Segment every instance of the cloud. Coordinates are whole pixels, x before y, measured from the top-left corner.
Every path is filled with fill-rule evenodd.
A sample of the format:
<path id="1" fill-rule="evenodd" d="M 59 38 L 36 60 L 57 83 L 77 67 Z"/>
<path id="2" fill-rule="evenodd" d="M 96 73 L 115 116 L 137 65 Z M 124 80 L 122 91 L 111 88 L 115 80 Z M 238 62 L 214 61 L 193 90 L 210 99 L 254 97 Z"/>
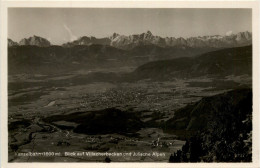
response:
<path id="1" fill-rule="evenodd" d="M 231 31 L 226 32 L 226 35 L 229 36 L 233 34 L 234 33 L 230 30 Z"/>
<path id="2" fill-rule="evenodd" d="M 77 39 L 77 38 L 72 32 L 69 27 L 65 24 L 63 25 L 65 29 L 68 33 L 70 37 L 70 41 L 73 41 Z"/>

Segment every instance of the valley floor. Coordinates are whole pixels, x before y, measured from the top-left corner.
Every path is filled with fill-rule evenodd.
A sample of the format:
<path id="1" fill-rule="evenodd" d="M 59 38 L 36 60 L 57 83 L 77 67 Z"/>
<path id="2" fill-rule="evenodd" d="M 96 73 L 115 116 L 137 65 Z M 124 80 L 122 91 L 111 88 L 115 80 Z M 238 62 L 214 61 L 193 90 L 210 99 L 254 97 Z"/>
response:
<path id="1" fill-rule="evenodd" d="M 184 139 L 185 135 L 178 135 L 174 133 L 165 132 L 162 123 L 173 117 L 176 110 L 187 105 L 197 101 L 204 97 L 218 94 L 226 91 L 245 86 L 250 86 L 251 82 L 251 77 L 247 76 L 229 76 L 223 79 L 215 79 L 208 77 L 204 77 L 189 79 L 177 79 L 169 81 L 153 81 L 148 79 L 134 82 L 110 81 L 100 80 L 105 73 L 103 72 L 96 73 L 80 71 L 67 74 L 54 75 L 48 76 L 40 74 L 36 75 L 22 74 L 9 76 L 8 91 L 8 120 L 9 162 L 61 162 L 96 161 L 101 162 L 105 161 L 105 156 L 65 156 L 65 152 L 78 152 L 125 153 L 129 152 L 142 153 L 158 153 L 158 155 L 148 156 L 114 156 L 108 157 L 114 162 L 142 161 L 147 162 L 151 161 L 168 162 L 170 155 L 180 149 L 185 143 Z M 113 108 L 135 115 L 143 124 L 139 130 L 129 133 L 119 133 L 121 132 L 101 134 L 98 133 L 94 134 L 78 133 L 74 131 L 80 123 L 70 121 L 70 119 L 60 119 L 54 116 L 75 116 L 79 115 L 83 112 L 95 113 L 97 111 Z M 29 152 L 53 152 L 55 156 L 18 156 Z M 104 120 L 109 120 L 109 118 L 104 118 Z M 47 118 L 53 119 L 48 121 Z"/>

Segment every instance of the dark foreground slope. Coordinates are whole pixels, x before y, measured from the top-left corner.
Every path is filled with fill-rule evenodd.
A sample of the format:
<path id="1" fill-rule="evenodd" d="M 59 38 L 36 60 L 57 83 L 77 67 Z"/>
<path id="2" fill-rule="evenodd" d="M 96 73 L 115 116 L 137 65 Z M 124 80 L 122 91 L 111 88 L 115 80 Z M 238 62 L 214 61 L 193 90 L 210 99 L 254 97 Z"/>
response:
<path id="1" fill-rule="evenodd" d="M 238 89 L 210 97 L 206 97 L 194 104 L 185 107 L 177 111 L 174 117 L 167 121 L 165 125 L 167 130 L 174 130 L 191 131 L 195 133 L 186 143 L 181 150 L 172 156 L 170 161 L 175 162 L 198 162 L 203 160 L 208 162 L 217 161 L 222 162 L 247 161 L 251 161 L 252 153 L 252 93 L 251 89 Z"/>
<path id="2" fill-rule="evenodd" d="M 225 49 L 206 53 L 199 56 L 186 58 L 188 57 L 179 58 L 168 60 L 157 61 L 148 63 L 141 66 L 134 71 L 132 75 L 134 79 L 157 79 L 161 80 L 162 79 L 166 80 L 179 77 L 182 78 L 190 77 L 207 76 L 219 76 L 221 77 L 229 75 L 241 75 L 245 74 L 252 75 L 252 46 L 245 46 L 247 47 L 242 47 Z"/>
<path id="3" fill-rule="evenodd" d="M 104 109 L 104 110 L 89 112 L 77 112 L 66 115 L 55 115 L 48 117 L 45 118 L 44 121 L 53 124 L 58 121 L 64 121 L 71 122 L 77 124 L 76 128 L 72 127 L 67 127 L 59 125 L 56 125 L 59 127 L 65 129 L 73 129 L 73 131 L 77 133 L 90 134 L 94 134 L 94 135 L 114 133 L 129 134 L 134 133 L 140 129 L 143 125 L 142 121 L 140 119 L 136 114 L 123 111 L 113 108 Z"/>

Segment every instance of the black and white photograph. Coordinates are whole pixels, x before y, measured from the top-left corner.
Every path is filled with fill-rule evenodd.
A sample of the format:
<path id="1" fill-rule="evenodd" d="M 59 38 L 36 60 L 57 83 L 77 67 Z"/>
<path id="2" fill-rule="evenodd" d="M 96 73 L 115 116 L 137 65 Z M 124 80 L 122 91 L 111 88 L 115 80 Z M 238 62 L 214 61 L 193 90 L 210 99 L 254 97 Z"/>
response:
<path id="1" fill-rule="evenodd" d="M 71 7 L 8 7 L 7 12 L 7 93 L 7 115 L 8 163 L 61 163 L 65 162 L 102 163 L 232 163 L 253 163 L 253 105 L 258 102 L 253 102 L 253 27 L 253 8 L 157 8 L 133 7 L 129 8 Z"/>

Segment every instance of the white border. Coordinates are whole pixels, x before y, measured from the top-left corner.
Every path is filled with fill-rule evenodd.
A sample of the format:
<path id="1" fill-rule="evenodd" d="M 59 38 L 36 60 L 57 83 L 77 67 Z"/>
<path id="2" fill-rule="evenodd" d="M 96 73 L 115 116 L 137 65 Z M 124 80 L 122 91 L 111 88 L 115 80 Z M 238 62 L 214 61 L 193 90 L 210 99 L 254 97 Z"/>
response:
<path id="1" fill-rule="evenodd" d="M 259 79 L 260 69 L 258 66 L 260 62 L 259 59 L 259 5 L 259 1 L 205 1 L 188 2 L 186 1 L 116 1 L 79 1 L 75 2 L 69 1 L 54 1 L 48 0 L 44 2 L 42 1 L 21 1 L 23 0 L 15 1 L 6 0 L 1 3 L 1 53 L 0 61 L 1 83 L 0 97 L 1 125 L 1 167 L 6 168 L 26 168 L 35 167 L 40 168 L 53 167 L 57 168 L 74 167 L 84 168 L 101 167 L 125 168 L 142 167 L 157 168 L 162 167 L 166 168 L 175 167 L 207 167 L 217 168 L 221 167 L 236 168 L 259 168 L 260 166 L 259 162 L 260 158 L 259 149 L 259 120 Z M 7 117 L 7 63 L 7 7 L 46 7 L 50 8 L 54 7 L 79 8 L 252 8 L 253 38 L 253 111 L 253 163 L 109 163 L 111 164 L 103 163 L 8 163 L 8 154 Z"/>

